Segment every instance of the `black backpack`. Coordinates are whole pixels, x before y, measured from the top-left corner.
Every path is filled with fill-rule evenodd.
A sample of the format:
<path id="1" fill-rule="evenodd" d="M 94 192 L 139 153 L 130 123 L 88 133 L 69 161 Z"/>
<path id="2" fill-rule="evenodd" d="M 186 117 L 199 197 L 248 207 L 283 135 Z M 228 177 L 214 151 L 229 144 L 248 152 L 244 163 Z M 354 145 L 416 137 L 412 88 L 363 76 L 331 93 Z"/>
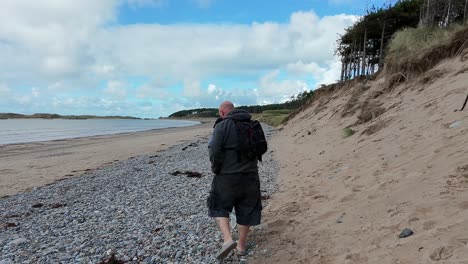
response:
<path id="1" fill-rule="evenodd" d="M 237 129 L 237 133 L 239 140 L 239 144 L 237 150 L 239 159 L 244 157 L 250 160 L 256 159 L 262 162 L 262 156 L 268 149 L 265 135 L 260 123 L 256 120 L 248 120 L 244 121 L 236 120 L 232 120 L 235 122 Z"/>

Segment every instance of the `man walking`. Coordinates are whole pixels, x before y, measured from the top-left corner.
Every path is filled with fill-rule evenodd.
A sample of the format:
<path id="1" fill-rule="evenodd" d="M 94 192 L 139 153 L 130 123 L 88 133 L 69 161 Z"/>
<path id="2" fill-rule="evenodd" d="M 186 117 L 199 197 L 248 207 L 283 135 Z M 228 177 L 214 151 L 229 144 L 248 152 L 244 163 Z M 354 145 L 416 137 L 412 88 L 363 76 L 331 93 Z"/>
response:
<path id="1" fill-rule="evenodd" d="M 209 153 L 211 164 L 211 168 L 215 175 L 208 200 L 208 214 L 215 219 L 223 235 L 224 241 L 222 248 L 217 255 L 217 259 L 223 259 L 235 248 L 238 255 L 247 255 L 246 242 L 248 233 L 251 226 L 260 224 L 262 207 L 261 203 L 260 188 L 257 161 L 257 157 L 252 158 L 252 155 L 244 155 L 240 147 L 245 139 L 240 127 L 242 123 L 250 122 L 251 116 L 246 110 L 234 109 L 233 103 L 226 101 L 220 105 L 219 110 L 220 119 L 217 120 L 209 144 Z M 229 223 L 229 215 L 233 208 L 235 209 L 238 233 L 239 235 L 238 241 L 233 241 Z M 266 140 L 265 142 L 265 152 L 266 150 Z"/>

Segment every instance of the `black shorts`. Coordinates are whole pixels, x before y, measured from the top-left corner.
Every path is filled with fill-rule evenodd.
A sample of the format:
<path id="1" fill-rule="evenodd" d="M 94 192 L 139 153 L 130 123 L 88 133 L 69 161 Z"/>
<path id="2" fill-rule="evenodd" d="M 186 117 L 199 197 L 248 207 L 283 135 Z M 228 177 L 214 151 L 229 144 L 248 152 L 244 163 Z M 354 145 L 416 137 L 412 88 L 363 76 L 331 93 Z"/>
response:
<path id="1" fill-rule="evenodd" d="M 211 217 L 228 217 L 234 207 L 235 210 L 237 224 L 249 226 L 252 226 L 260 224 L 261 218 L 261 212 L 262 208 L 260 190 L 260 185 L 258 173 L 254 172 L 255 173 L 231 174 L 221 174 L 214 177 L 210 194 L 207 201 L 208 209 L 208 215 Z"/>

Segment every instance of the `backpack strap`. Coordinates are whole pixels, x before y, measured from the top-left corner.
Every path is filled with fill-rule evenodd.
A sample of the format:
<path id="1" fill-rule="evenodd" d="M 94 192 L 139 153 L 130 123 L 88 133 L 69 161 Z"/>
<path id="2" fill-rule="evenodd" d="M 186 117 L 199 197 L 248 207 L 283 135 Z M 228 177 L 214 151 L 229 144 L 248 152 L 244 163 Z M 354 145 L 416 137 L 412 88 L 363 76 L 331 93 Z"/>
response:
<path id="1" fill-rule="evenodd" d="M 224 121 L 224 119 L 220 117 L 218 118 L 217 119 L 214 124 L 213 127 L 214 128 L 215 128 L 217 124 L 223 121 Z"/>
<path id="2" fill-rule="evenodd" d="M 237 140 L 239 144 L 237 147 L 237 161 L 240 162 L 242 157 L 240 156 L 242 155 L 241 150 L 241 145 L 243 133 L 241 127 L 240 121 L 234 120 L 233 120 L 236 126 L 237 138 L 238 136 Z"/>
<path id="3" fill-rule="evenodd" d="M 236 120 L 231 119 L 229 120 L 233 121 L 236 127 L 236 132 L 238 136 L 240 132 L 241 134 L 241 132 Z M 230 148 L 223 147 L 224 150 L 234 150 L 238 151 L 239 147 L 237 146 L 235 147 L 228 147 Z M 225 120 L 227 119 L 222 119 Z"/>

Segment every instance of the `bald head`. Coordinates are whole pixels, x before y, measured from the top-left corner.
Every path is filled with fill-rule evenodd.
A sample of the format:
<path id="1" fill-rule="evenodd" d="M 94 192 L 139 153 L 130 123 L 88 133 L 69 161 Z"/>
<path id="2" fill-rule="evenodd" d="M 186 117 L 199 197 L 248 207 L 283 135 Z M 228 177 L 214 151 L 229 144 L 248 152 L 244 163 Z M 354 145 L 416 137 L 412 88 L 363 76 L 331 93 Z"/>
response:
<path id="1" fill-rule="evenodd" d="M 219 113 L 220 117 L 224 118 L 226 115 L 234 109 L 234 106 L 232 102 L 228 101 L 224 101 L 219 107 Z"/>

